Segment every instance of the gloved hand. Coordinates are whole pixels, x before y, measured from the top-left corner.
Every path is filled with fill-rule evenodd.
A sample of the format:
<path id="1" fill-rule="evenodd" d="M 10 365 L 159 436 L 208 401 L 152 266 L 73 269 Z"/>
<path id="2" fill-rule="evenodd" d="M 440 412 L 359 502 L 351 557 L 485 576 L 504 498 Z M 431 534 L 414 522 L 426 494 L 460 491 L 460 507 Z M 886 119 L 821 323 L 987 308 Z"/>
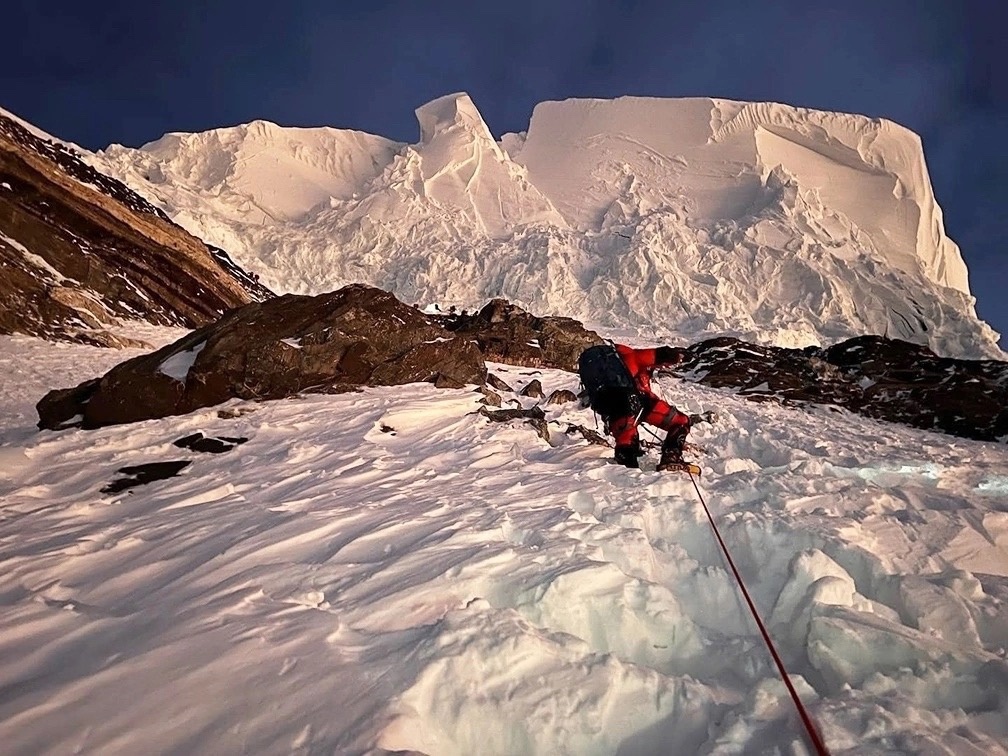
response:
<path id="1" fill-rule="evenodd" d="M 707 411 L 703 413 L 695 413 L 689 415 L 691 426 L 704 422 L 709 423 L 714 423 L 717 418 L 716 414 L 712 411 Z"/>
<path id="2" fill-rule="evenodd" d="M 684 362 L 688 359 L 688 354 L 687 350 L 679 347 L 667 346 L 661 346 L 656 348 L 655 353 L 657 365 L 672 366 L 680 364 Z"/>

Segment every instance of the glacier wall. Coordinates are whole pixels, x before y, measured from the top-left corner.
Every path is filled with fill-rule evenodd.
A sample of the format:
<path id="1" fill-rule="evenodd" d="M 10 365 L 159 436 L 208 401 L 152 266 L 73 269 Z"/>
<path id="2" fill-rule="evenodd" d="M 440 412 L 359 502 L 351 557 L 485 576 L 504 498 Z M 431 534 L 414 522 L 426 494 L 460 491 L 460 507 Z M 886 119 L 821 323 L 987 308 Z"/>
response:
<path id="1" fill-rule="evenodd" d="M 613 100 L 584 99 L 542 103 L 534 109 L 531 124 L 516 159 L 528 168 L 530 178 L 572 223 L 582 228 L 599 228 L 615 202 L 647 209 L 685 199 L 691 218 L 707 221 L 740 216 L 752 202 L 769 172 L 779 165 L 789 172 L 803 189 L 818 192 L 825 205 L 844 214 L 873 240 L 876 249 L 898 269 L 923 272 L 933 282 L 968 293 L 967 271 L 958 248 L 945 234 L 940 209 L 935 200 L 918 135 L 890 121 L 767 103 L 745 103 L 705 98 L 669 99 L 626 97 Z"/>
<path id="2" fill-rule="evenodd" d="M 997 334 L 977 318 L 960 249 L 945 234 L 917 135 L 888 121 L 763 103 L 741 103 L 707 98 L 586 100 L 540 103 L 526 132 L 503 135 L 497 142 L 468 95 L 455 92 L 418 108 L 419 140 L 409 145 L 350 130 L 285 128 L 262 122 L 197 134 L 171 134 L 138 150 L 115 145 L 92 157 L 95 166 L 121 179 L 196 235 L 227 250 L 275 291 L 313 293 L 360 281 L 391 290 L 406 301 L 474 307 L 501 295 L 543 314 L 568 314 L 626 341 L 688 340 L 724 334 L 780 345 L 823 344 L 869 332 L 925 343 L 946 356 L 1004 356 L 996 346 Z"/>

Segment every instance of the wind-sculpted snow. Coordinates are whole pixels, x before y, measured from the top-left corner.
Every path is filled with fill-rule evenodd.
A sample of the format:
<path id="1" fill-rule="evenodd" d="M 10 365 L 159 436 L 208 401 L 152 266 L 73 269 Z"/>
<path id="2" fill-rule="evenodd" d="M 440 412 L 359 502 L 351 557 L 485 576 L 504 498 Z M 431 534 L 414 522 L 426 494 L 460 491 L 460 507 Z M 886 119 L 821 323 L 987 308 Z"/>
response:
<path id="1" fill-rule="evenodd" d="M 505 135 L 497 144 L 472 101 L 459 92 L 417 108 L 421 141 L 407 146 L 351 131 L 286 129 L 261 122 L 203 134 L 173 135 L 138 150 L 115 146 L 94 158 L 94 164 L 124 180 L 190 231 L 229 252 L 276 292 L 317 293 L 358 281 L 391 290 L 404 300 L 475 308 L 498 296 L 547 314 L 570 315 L 628 338 L 691 339 L 727 334 L 782 346 L 822 345 L 866 333 L 905 338 L 952 357 L 1002 357 L 995 333 L 976 316 L 960 251 L 945 234 L 917 135 L 887 121 L 769 104 L 750 104 L 703 98 L 672 100 L 633 98 L 547 102 L 536 107 L 527 133 Z"/>
<path id="2" fill-rule="evenodd" d="M 626 97 L 615 100 L 572 100 L 537 105 L 517 160 L 528 167 L 531 178 L 579 228 L 598 228 L 616 215 L 683 202 L 694 219 L 712 221 L 744 215 L 758 196 L 767 174 L 779 166 L 792 175 L 800 188 L 818 193 L 824 206 L 847 217 L 871 238 L 883 258 L 902 271 L 922 272 L 933 282 L 968 293 L 967 272 L 957 246 L 945 236 L 917 135 L 889 121 L 766 103 L 746 103 L 704 98 L 679 100 Z"/>
<path id="3" fill-rule="evenodd" d="M 416 148 L 422 194 L 438 206 L 459 210 L 469 222 L 486 235 L 492 237 L 506 236 L 514 227 L 536 223 L 564 225 L 563 220 L 546 198 L 527 181 L 524 170 L 508 158 L 495 141 L 469 97 L 460 93 L 440 98 L 416 110 L 421 130 L 421 142 Z"/>
<path id="4" fill-rule="evenodd" d="M 166 183 L 197 193 L 206 193 L 216 198 L 215 209 L 228 209 L 225 217 L 254 224 L 297 220 L 322 203 L 350 197 L 365 183 L 382 171 L 402 145 L 387 139 L 357 131 L 326 128 L 283 128 L 266 121 L 255 121 L 250 124 L 195 134 L 171 133 L 143 147 L 143 160 L 134 167 L 154 185 Z M 123 148 L 112 146 L 108 152 L 110 160 L 122 154 Z"/>
<path id="5" fill-rule="evenodd" d="M 575 403 L 543 406 L 549 443 L 522 419 L 498 424 L 476 413 L 481 394 L 418 385 L 260 403 L 244 401 L 179 417 L 93 431 L 34 432 L 31 397 L 106 369 L 108 351 L 4 336 L 0 341 L 0 642 L 0 738 L 9 752 L 214 752 L 603 754 L 801 752 L 801 730 L 787 693 L 740 598 L 688 478 L 654 472 L 654 452 L 639 471 L 611 464 L 611 451 L 564 432 L 569 423 L 592 427 L 592 417 Z M 788 408 L 751 402 L 714 389 L 662 381 L 660 388 L 685 411 L 717 410 L 718 423 L 694 428 L 702 492 L 831 752 L 1008 753 L 1008 459 L 1003 445 L 964 441 L 868 420 L 828 407 Z M 508 406 L 537 404 L 517 391 L 535 379 L 549 392 L 577 387 L 572 373 L 494 365 Z M 119 471 L 170 462 L 177 476 L 119 490 Z M 197 435 L 248 441 L 213 455 L 182 443 Z"/>
<path id="6" fill-rule="evenodd" d="M 888 120 L 786 107 L 764 103 L 744 105 L 716 100 L 718 115 L 725 123 L 713 134 L 712 141 L 723 142 L 742 132 L 754 131 L 757 162 L 765 171 L 779 165 L 796 176 L 801 185 L 815 188 L 824 205 L 847 215 L 871 239 L 884 257 L 899 269 L 909 271 L 921 269 L 929 280 L 969 293 L 967 271 L 958 246 L 945 235 L 941 210 L 936 202 L 926 168 L 921 141 L 915 133 Z M 736 114 L 726 120 L 727 113 L 737 110 Z"/>

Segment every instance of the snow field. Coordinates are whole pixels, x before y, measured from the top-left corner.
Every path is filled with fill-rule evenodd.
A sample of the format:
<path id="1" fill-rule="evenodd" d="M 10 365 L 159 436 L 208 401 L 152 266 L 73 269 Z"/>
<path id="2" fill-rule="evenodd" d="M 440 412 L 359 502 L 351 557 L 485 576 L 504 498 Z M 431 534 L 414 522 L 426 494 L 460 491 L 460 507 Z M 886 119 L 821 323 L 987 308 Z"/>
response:
<path id="1" fill-rule="evenodd" d="M 227 419 L 213 410 L 97 431 L 31 432 L 16 381 L 34 394 L 49 364 L 99 372 L 98 349 L 31 342 L 32 376 L 3 379 L 1 455 L 22 460 L 0 476 L 0 650 L 0 737 L 10 752 L 63 751 L 365 752 L 375 749 L 444 753 L 728 753 L 772 748 L 801 752 L 801 727 L 717 547 L 688 478 L 611 465 L 611 451 L 563 433 L 568 422 L 592 426 L 591 414 L 573 404 L 547 408 L 550 444 L 521 421 L 498 424 L 476 415 L 478 394 L 419 385 L 261 403 L 230 403 Z M 697 426 L 690 439 L 706 447 L 701 488 L 810 710 L 834 751 L 1004 753 L 1008 707 L 1008 505 L 1006 448 L 881 424 L 826 407 L 803 409 L 751 403 L 725 393 L 665 380 L 664 392 L 685 411 L 717 410 L 718 424 Z M 179 476 L 113 495 L 99 493 L 120 466 L 173 459 L 193 462 Z M 171 441 L 195 431 L 250 439 L 232 452 L 213 456 L 175 448 Z M 546 390 L 577 387 L 573 374 L 492 365 L 492 370 L 516 389 L 539 377 Z M 3 352 L 28 350 L 25 339 L 5 339 Z"/>

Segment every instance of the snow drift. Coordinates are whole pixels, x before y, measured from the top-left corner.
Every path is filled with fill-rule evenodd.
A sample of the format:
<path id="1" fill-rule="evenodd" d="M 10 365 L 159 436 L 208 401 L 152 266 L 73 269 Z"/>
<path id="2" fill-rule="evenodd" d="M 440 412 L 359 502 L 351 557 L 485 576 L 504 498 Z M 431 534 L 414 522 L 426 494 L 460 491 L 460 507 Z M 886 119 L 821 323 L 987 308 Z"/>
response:
<path id="1" fill-rule="evenodd" d="M 569 315 L 627 338 L 692 339 L 717 333 L 786 346 L 828 343 L 869 332 L 923 343 L 945 356 L 1001 356 L 996 334 L 976 317 L 959 248 L 946 236 L 917 135 L 889 121 L 766 103 L 742 103 L 710 98 L 586 100 L 542 103 L 535 108 L 527 133 L 505 135 L 497 143 L 468 95 L 457 92 L 418 108 L 420 141 L 405 145 L 353 130 L 289 129 L 262 122 L 198 134 L 173 134 L 137 150 L 114 145 L 93 158 L 95 164 L 126 182 L 194 234 L 229 251 L 274 290 L 317 294 L 358 280 L 392 291 L 407 301 L 442 301 L 473 308 L 498 295 L 540 312 Z"/>

